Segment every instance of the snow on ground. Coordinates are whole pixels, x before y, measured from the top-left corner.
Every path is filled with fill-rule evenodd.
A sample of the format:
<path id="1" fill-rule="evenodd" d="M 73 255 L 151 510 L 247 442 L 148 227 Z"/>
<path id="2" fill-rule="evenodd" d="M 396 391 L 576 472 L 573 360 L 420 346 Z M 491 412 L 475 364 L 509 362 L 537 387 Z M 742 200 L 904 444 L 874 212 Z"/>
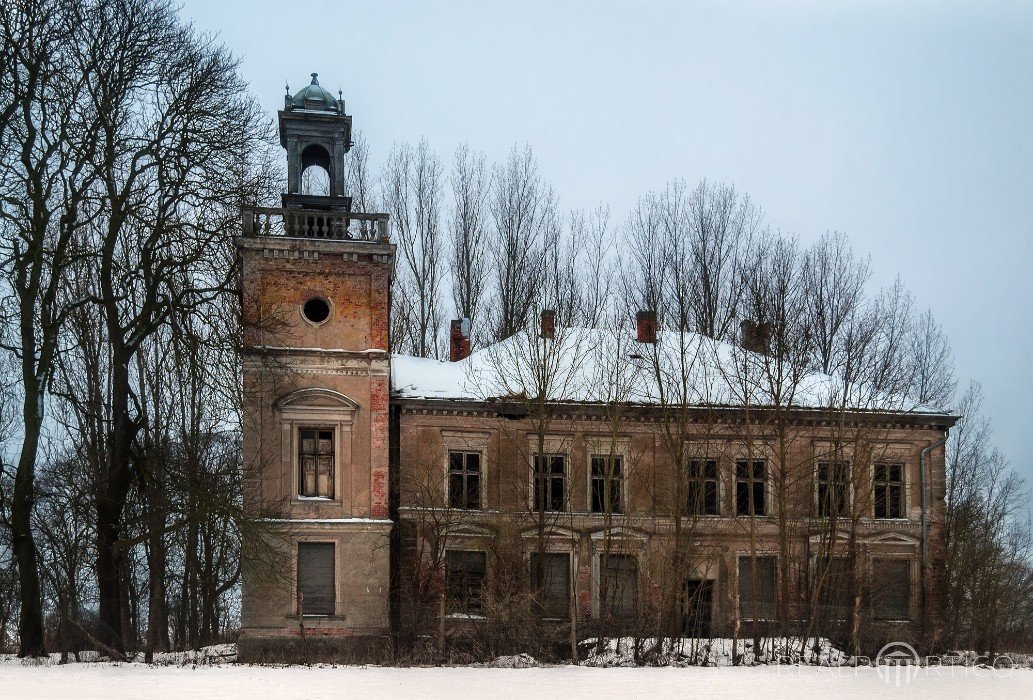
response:
<path id="1" fill-rule="evenodd" d="M 64 665 L 25 665 L 13 660 L 0 663 L 0 698 L 184 698 L 335 698 L 399 698 L 422 700 L 490 697 L 494 700 L 544 698 L 625 698 L 762 697 L 769 698 L 820 697 L 877 699 L 882 698 L 1012 698 L 1033 696 L 1033 671 L 1028 669 L 998 670 L 963 668 L 898 669 L 918 674 L 914 678 L 895 674 L 898 668 L 840 668 L 807 666 L 598 668 L 562 666 L 517 669 L 460 667 L 456 668 L 314 667 L 263 667 L 228 664 L 209 666 L 150 666 L 143 664 L 72 663 Z"/>

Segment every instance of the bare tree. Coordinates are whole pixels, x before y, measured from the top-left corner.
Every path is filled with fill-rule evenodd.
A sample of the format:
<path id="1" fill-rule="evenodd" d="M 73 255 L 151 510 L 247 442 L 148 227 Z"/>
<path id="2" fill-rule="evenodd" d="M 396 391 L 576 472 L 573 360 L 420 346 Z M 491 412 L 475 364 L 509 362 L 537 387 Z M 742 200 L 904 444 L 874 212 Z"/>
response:
<path id="1" fill-rule="evenodd" d="M 453 304 L 458 318 L 469 319 L 476 333 L 483 333 L 481 324 L 482 308 L 488 283 L 487 218 L 487 198 L 491 184 L 490 176 L 482 153 L 472 153 L 465 143 L 457 149 L 450 179 L 453 198 L 451 214 L 451 226 L 452 244 L 450 262 Z"/>
<path id="2" fill-rule="evenodd" d="M 399 350 L 421 357 L 438 357 L 441 353 L 441 332 L 443 323 L 440 294 L 443 265 L 443 235 L 440 224 L 442 165 L 425 140 L 414 149 L 407 144 L 396 146 L 389 157 L 385 175 L 385 197 L 400 255 L 399 268 L 393 300 L 396 307 L 404 307 L 403 315 L 411 322 L 393 342 Z"/>
<path id="3" fill-rule="evenodd" d="M 493 221 L 489 246 L 495 285 L 492 298 L 492 317 L 490 321 L 494 340 L 500 340 L 508 337 L 527 325 L 529 315 L 539 296 L 544 274 L 544 250 L 548 227 L 555 219 L 555 198 L 552 189 L 542 181 L 536 160 L 529 145 L 521 151 L 514 145 L 505 164 L 494 168 L 489 208 Z"/>

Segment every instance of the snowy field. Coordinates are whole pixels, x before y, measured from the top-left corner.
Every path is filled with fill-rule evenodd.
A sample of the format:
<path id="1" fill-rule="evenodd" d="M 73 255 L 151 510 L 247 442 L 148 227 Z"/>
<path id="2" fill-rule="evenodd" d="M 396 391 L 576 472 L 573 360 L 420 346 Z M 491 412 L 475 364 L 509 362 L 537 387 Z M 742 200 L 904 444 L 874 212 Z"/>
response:
<path id="1" fill-rule="evenodd" d="M 476 698 L 642 698 L 692 698 L 785 697 L 880 698 L 1033 698 L 1033 669 L 995 670 L 966 668 L 917 670 L 915 678 L 895 677 L 890 669 L 791 666 L 655 668 L 600 668 L 561 666 L 518 669 L 490 668 L 276 667 L 226 665 L 206 666 L 150 666 L 143 664 L 74 663 L 58 666 L 25 665 L 15 660 L 0 661 L 0 698 L 219 698 L 405 698 L 409 700 Z"/>

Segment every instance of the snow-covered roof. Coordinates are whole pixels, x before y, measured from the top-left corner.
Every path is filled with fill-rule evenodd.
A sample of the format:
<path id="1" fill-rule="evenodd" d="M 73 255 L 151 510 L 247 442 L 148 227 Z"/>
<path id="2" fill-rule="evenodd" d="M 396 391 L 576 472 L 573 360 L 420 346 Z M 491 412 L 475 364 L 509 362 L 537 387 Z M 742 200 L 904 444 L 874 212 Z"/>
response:
<path id="1" fill-rule="evenodd" d="M 638 343 L 630 333 L 602 329 L 557 327 L 554 339 L 543 339 L 523 331 L 474 353 L 458 363 L 396 354 L 392 356 L 392 396 L 405 399 L 480 401 L 546 394 L 552 401 L 572 403 L 605 403 L 654 404 L 723 407 L 778 406 L 808 409 L 849 408 L 853 410 L 940 415 L 948 414 L 937 407 L 916 405 L 899 396 L 870 391 L 861 386 L 847 386 L 842 379 L 817 372 L 802 370 L 731 344 L 694 333 L 659 332 L 656 344 Z"/>

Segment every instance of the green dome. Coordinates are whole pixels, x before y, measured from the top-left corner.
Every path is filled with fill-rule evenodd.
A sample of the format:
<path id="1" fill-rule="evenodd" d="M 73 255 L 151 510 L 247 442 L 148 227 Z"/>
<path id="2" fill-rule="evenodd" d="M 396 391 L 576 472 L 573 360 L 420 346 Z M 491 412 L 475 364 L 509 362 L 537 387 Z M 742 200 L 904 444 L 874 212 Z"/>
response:
<path id="1" fill-rule="evenodd" d="M 317 79 L 317 73 L 311 73 L 312 79 L 311 84 L 299 91 L 291 100 L 293 108 L 304 109 L 309 109 L 338 112 L 338 107 L 337 99 L 331 93 L 320 86 Z"/>

